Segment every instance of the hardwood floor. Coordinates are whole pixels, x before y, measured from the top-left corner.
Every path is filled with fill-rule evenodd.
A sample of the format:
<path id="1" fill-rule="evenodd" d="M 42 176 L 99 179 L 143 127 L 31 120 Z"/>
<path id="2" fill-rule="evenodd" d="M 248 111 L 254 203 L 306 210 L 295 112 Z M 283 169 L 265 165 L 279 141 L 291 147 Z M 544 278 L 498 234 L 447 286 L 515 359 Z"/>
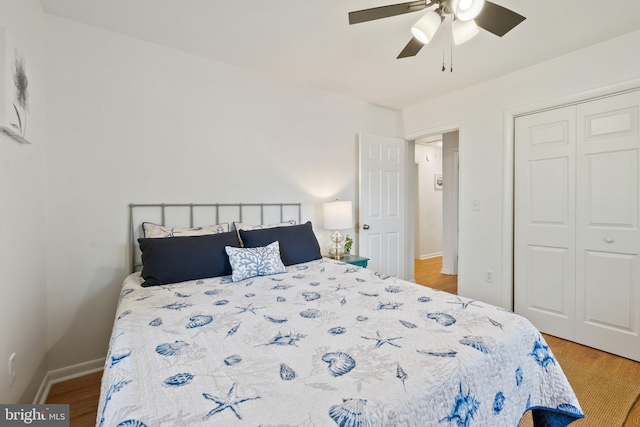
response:
<path id="1" fill-rule="evenodd" d="M 614 376 L 625 379 L 632 382 L 640 384 L 640 363 L 592 348 L 558 338 L 546 334 L 542 334 L 555 355 L 563 356 L 576 362 L 596 368 Z M 635 403 L 622 427 L 636 427 L 640 426 L 640 400 Z M 593 387 L 597 387 L 596 383 Z"/>
<path id="2" fill-rule="evenodd" d="M 442 257 L 436 257 L 423 260 L 415 260 L 414 264 L 415 270 L 415 282 L 419 284 L 450 293 L 457 294 L 457 275 L 447 275 L 440 273 L 442 266 Z"/>
<path id="3" fill-rule="evenodd" d="M 46 403 L 63 403 L 70 404 L 70 427 L 95 427 L 101 376 L 101 372 L 52 385 Z M 547 342 L 555 354 L 571 359 L 579 363 L 597 368 L 610 374 L 640 384 L 640 363 L 555 337 L 543 334 Z M 415 275 L 417 283 L 456 294 L 457 290 L 457 276 L 440 275 L 441 263 L 441 258 L 417 261 Z M 636 402 L 623 426 L 605 426 L 608 427 L 640 427 L 640 402 Z"/>
<path id="4" fill-rule="evenodd" d="M 95 373 L 58 383 L 52 385 L 46 400 L 48 404 L 70 404 L 70 427 L 92 427 L 96 425 L 96 420 L 100 389 L 100 383 L 102 376 L 102 371 Z"/>

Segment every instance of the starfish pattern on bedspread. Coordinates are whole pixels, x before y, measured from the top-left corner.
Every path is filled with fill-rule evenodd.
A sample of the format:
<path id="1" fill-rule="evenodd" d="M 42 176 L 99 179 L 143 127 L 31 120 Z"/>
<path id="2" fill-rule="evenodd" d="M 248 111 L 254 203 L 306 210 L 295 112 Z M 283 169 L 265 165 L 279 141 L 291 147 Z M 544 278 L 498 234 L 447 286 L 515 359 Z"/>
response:
<path id="1" fill-rule="evenodd" d="M 227 409 L 229 409 L 235 414 L 238 419 L 242 420 L 243 418 L 238 405 L 247 401 L 260 399 L 260 397 L 239 398 L 236 393 L 237 383 L 234 383 L 229 390 L 225 398 L 213 396 L 207 393 L 203 393 L 203 397 L 209 400 L 211 400 L 218 404 L 218 406 L 207 413 L 203 419 L 207 419 L 214 415 Z"/>

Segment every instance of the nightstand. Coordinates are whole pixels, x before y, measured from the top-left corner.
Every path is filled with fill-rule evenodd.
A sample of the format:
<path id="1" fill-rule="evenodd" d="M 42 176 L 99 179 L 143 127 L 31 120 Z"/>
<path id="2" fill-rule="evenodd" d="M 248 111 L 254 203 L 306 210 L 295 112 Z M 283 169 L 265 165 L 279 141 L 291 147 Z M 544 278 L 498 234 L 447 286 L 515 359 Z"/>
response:
<path id="1" fill-rule="evenodd" d="M 337 259 L 329 256 L 326 257 L 328 258 L 335 259 L 339 261 L 358 266 L 365 268 L 366 268 L 368 264 L 369 258 L 362 257 L 354 255 L 348 255 Z"/>

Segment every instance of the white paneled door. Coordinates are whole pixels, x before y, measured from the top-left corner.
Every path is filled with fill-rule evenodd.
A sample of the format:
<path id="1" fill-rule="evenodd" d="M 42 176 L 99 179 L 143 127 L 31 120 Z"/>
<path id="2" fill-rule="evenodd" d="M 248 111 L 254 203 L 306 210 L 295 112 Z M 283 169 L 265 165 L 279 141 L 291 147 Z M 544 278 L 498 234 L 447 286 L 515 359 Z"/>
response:
<path id="1" fill-rule="evenodd" d="M 640 183 L 639 168 L 640 136 L 638 126 L 640 103 L 640 92 L 632 92 L 578 105 L 577 110 L 578 129 L 577 166 L 577 226 L 576 231 L 577 297 L 576 302 L 578 321 L 576 334 L 579 342 L 636 360 L 640 360 L 640 246 L 639 215 Z"/>
<path id="2" fill-rule="evenodd" d="M 514 303 L 516 312 L 525 316 L 541 330 L 566 339 L 573 339 L 575 332 L 575 113 L 574 106 L 516 118 L 515 231 Z"/>
<path id="3" fill-rule="evenodd" d="M 572 106 L 516 118 L 516 129 L 515 289 L 515 311 L 529 318 L 542 331 L 640 361 L 640 234 L 639 228 L 640 184 L 640 135 L 639 131 L 640 93 L 636 91 L 582 103 Z"/>
<path id="4" fill-rule="evenodd" d="M 359 139 L 359 254 L 370 259 L 369 268 L 387 275 L 403 278 L 405 273 L 405 160 L 406 142 L 401 139 L 360 133 Z"/>

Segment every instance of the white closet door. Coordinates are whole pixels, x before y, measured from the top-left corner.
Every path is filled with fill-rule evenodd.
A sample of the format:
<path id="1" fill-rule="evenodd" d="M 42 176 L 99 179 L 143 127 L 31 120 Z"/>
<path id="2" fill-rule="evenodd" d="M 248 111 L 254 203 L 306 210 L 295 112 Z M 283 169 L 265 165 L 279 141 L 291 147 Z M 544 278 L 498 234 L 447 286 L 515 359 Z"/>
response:
<path id="1" fill-rule="evenodd" d="M 640 177 L 639 173 L 640 147 L 639 123 L 640 92 L 633 92 L 577 105 L 578 132 L 577 161 L 577 243 L 576 262 L 577 286 L 576 301 L 578 322 L 576 340 L 581 343 L 636 360 L 640 360 L 640 240 L 639 221 Z"/>
<path id="2" fill-rule="evenodd" d="M 515 126 L 515 238 L 514 281 L 515 311 L 529 319 L 539 330 L 562 338 L 573 339 L 575 332 L 575 203 L 575 106 L 571 106 L 517 118 Z"/>

